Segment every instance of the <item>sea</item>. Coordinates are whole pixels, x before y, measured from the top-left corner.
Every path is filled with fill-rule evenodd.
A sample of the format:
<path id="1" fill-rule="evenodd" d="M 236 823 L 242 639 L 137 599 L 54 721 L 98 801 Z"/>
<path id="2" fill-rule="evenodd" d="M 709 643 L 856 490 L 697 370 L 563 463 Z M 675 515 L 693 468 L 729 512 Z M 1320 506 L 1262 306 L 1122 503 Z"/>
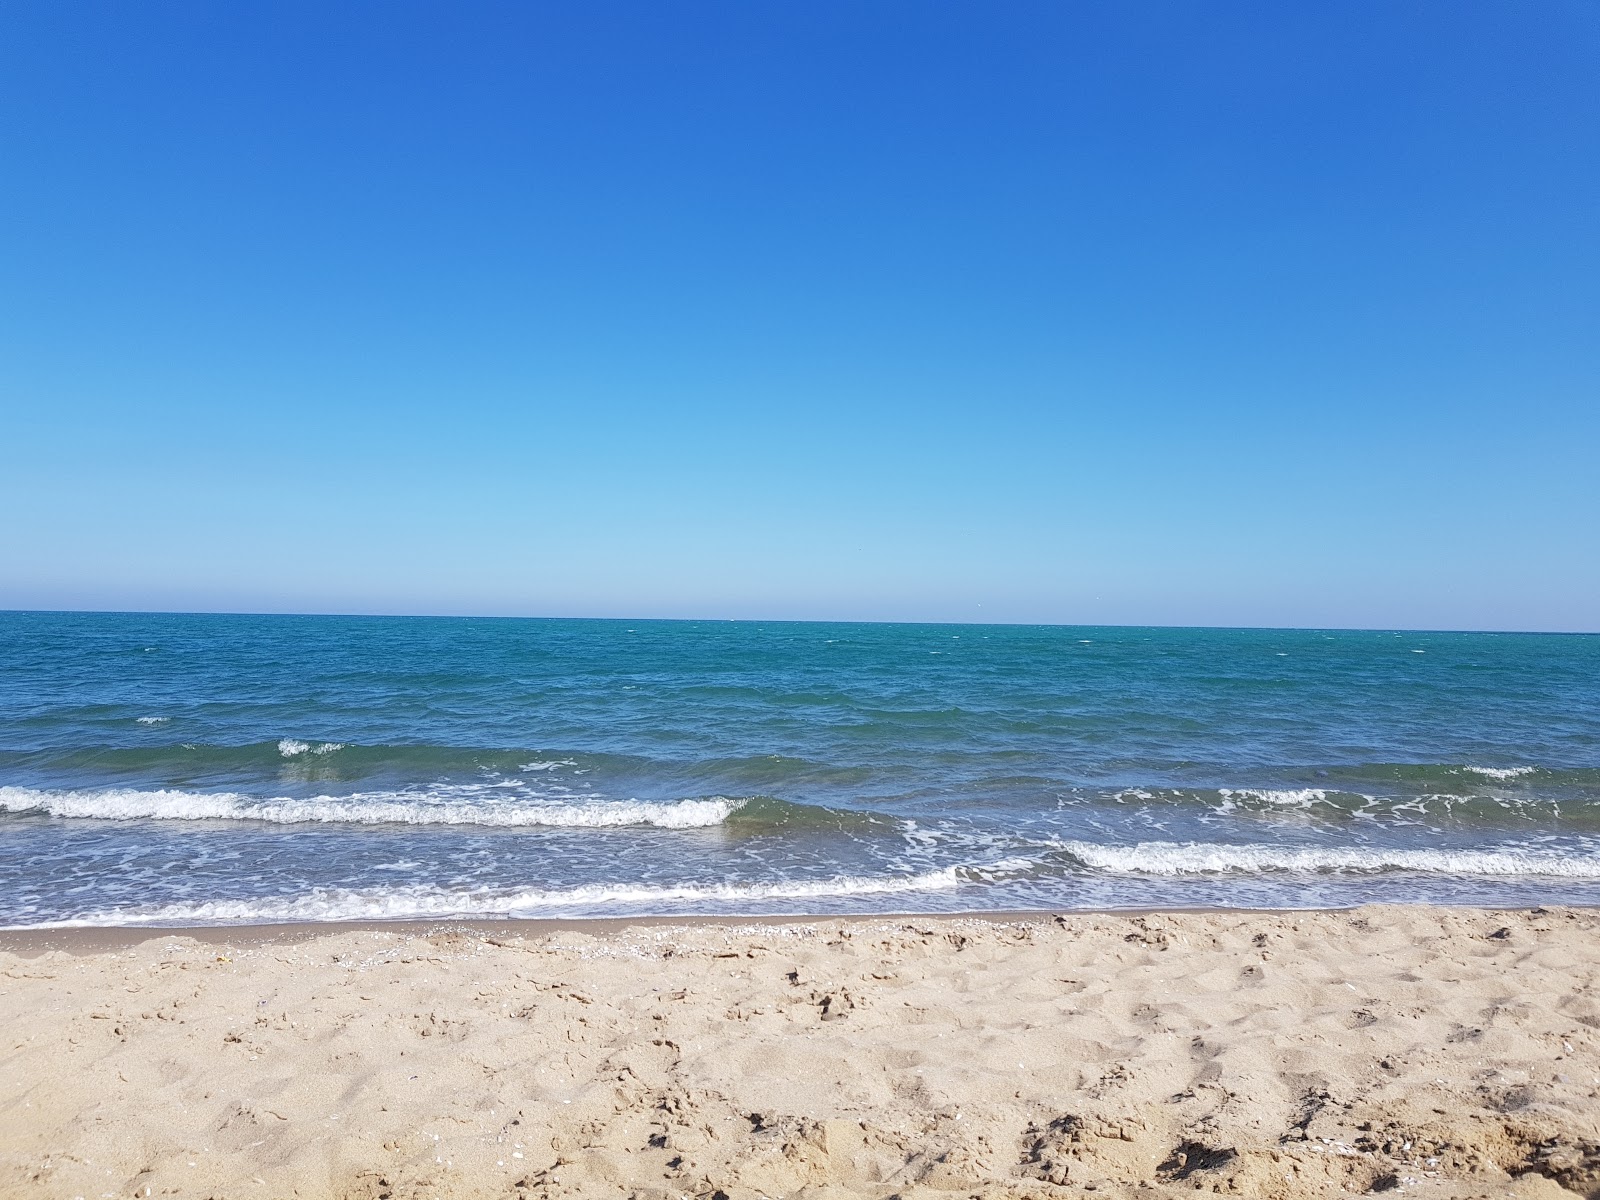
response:
<path id="1" fill-rule="evenodd" d="M 1600 903 L 1600 636 L 1390 631 L 0 612 L 0 927 L 173 926 L 355 920 L 1322 907 L 1382 902 L 1517 906 Z"/>

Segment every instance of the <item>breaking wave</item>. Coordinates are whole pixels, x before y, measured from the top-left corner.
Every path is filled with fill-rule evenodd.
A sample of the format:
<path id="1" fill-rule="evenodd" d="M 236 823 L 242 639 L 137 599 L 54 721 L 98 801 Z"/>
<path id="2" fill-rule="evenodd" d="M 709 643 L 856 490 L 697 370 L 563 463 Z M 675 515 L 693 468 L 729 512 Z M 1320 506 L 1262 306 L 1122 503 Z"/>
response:
<path id="1" fill-rule="evenodd" d="M 661 904 L 733 904 L 945 890 L 958 887 L 961 881 L 955 867 L 916 875 L 868 877 L 843 876 L 824 879 L 760 883 L 691 884 L 664 886 L 597 884 L 559 890 L 534 889 L 454 891 L 428 886 L 357 890 L 318 889 L 292 896 L 173 903 L 149 908 L 107 911 L 34 927 L 226 924 L 487 917 L 529 918 L 580 909 L 630 908 L 648 913 Z"/>
<path id="2" fill-rule="evenodd" d="M 1502 781 L 1508 780 L 1533 773 L 1537 768 L 1530 766 L 1521 766 L 1505 768 L 1470 766 L 1461 768 L 1467 772 Z"/>
<path id="3" fill-rule="evenodd" d="M 280 755 L 286 758 L 290 758 L 309 753 L 320 756 L 336 752 L 345 748 L 342 743 L 325 742 L 314 745 L 294 738 L 283 738 L 276 744 Z"/>
<path id="4" fill-rule="evenodd" d="M 722 797 L 661 802 L 622 800 L 549 801 L 462 788 L 441 793 L 381 792 L 307 798 L 258 798 L 232 792 L 204 793 L 175 790 L 106 789 L 90 791 L 55 791 L 18 787 L 0 787 L 0 813 L 40 813 L 62 818 L 110 820 L 225 820 L 296 824 L 312 823 L 575 827 L 651 826 L 674 829 L 703 828 L 722 824 L 747 801 Z"/>
<path id="5" fill-rule="evenodd" d="M 1285 789 L 1221 788 L 1218 794 L 1226 800 L 1241 799 L 1252 800 L 1268 805 L 1302 807 L 1327 800 L 1328 794 L 1327 789 L 1317 788 Z"/>
<path id="6" fill-rule="evenodd" d="M 1288 872 L 1317 873 L 1405 871 L 1462 876 L 1514 877 L 1529 876 L 1600 880 L 1600 854 L 1573 854 L 1522 848 L 1490 850 L 1401 849 L 1358 847 L 1309 847 L 1162 842 L 1149 842 L 1118 846 L 1066 840 L 1059 847 L 1089 869 L 1125 874 L 1168 876 L 1234 873 Z"/>

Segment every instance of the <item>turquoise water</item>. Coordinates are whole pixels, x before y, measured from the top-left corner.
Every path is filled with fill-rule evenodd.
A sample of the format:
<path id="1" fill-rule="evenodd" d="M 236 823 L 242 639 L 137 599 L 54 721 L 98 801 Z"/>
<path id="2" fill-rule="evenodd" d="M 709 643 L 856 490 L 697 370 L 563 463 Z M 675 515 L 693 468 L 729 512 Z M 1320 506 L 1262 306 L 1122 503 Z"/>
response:
<path id="1" fill-rule="evenodd" d="M 1021 908 L 1343 905 L 1375 900 L 1518 904 L 1600 901 L 1600 636 L 790 623 L 0 613 L 0 925 L 235 922 L 388 917 L 993 910 Z"/>

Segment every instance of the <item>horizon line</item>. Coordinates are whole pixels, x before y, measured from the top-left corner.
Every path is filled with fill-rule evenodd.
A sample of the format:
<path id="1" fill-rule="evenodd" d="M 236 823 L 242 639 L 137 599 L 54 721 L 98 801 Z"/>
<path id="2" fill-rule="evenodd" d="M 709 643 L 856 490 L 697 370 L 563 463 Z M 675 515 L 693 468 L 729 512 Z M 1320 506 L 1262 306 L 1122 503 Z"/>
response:
<path id="1" fill-rule="evenodd" d="M 320 618 L 386 620 L 601 621 L 624 623 L 854 625 L 1035 628 L 1040 629 L 1085 629 L 1222 631 L 1453 634 L 1600 637 L 1600 630 L 1511 629 L 1507 628 L 1441 628 L 1417 626 L 1295 625 L 1069 622 L 1006 620 L 991 621 L 797 618 L 542 615 L 536 614 L 478 613 L 310 611 L 261 611 L 241 609 L 196 610 L 63 608 L 45 609 L 0 607 L 0 615 L 75 616 L 235 617 L 302 619 Z"/>

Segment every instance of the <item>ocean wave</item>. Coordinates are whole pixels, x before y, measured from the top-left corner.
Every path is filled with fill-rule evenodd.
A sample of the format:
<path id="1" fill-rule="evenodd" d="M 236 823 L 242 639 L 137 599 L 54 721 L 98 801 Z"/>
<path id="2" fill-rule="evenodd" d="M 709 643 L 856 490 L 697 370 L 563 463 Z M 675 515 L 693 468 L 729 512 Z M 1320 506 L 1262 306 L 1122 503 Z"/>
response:
<path id="1" fill-rule="evenodd" d="M 1112 799 L 1123 804 L 1135 802 L 1147 805 L 1178 806 L 1197 804 L 1224 814 L 1246 811 L 1302 810 L 1325 809 L 1329 814 L 1340 813 L 1349 814 L 1394 801 L 1381 801 L 1374 795 L 1320 787 L 1282 788 L 1248 787 L 1224 787 L 1215 789 L 1185 788 L 1151 788 L 1130 787 L 1112 793 Z"/>
<path id="2" fill-rule="evenodd" d="M 226 820 L 297 824 L 309 823 L 455 825 L 508 827 L 541 826 L 598 828 L 632 826 L 686 829 L 721 825 L 747 801 L 720 797 L 662 802 L 603 800 L 554 803 L 518 795 L 514 800 L 462 787 L 441 795 L 418 792 L 356 793 L 343 797 L 261 798 L 228 792 L 205 793 L 176 790 L 105 789 L 92 791 L 55 791 L 11 786 L 0 787 L 0 812 L 39 813 L 62 818 L 110 820 Z"/>
<path id="3" fill-rule="evenodd" d="M 1443 792 L 1507 784 L 1537 784 L 1543 789 L 1590 791 L 1600 786 L 1600 770 L 1588 765 L 1541 766 L 1527 763 L 1507 766 L 1452 763 L 1374 763 L 1329 765 L 1282 768 L 1295 771 L 1308 785 L 1335 789 L 1388 794 L 1397 790 L 1405 792 Z M 1316 771 L 1315 781 L 1303 776 L 1310 771 Z"/>
<path id="4" fill-rule="evenodd" d="M 1220 788 L 1217 793 L 1226 800 L 1242 799 L 1251 800 L 1274 806 L 1303 807 L 1328 800 L 1327 789 L 1317 788 L 1282 789 L 1244 788 Z"/>
<path id="5" fill-rule="evenodd" d="M 290 758 L 309 753 L 320 756 L 336 752 L 345 748 L 344 743 L 325 742 L 314 745 L 292 738 L 283 738 L 276 744 L 281 757 Z"/>
<path id="6" fill-rule="evenodd" d="M 90 926 L 221 924 L 419 919 L 455 917 L 535 917 L 580 908 L 613 908 L 633 906 L 647 912 L 664 903 L 721 905 L 946 890 L 961 886 L 955 867 L 921 874 L 871 877 L 843 876 L 814 880 L 653 886 L 626 884 L 593 884 L 567 889 L 490 889 L 455 891 L 429 886 L 352 890 L 318 888 L 301 895 L 250 899 L 178 902 L 142 909 L 112 910 L 30 927 L 47 928 Z"/>
<path id="7" fill-rule="evenodd" d="M 1306 808 L 1325 804 L 1333 807 L 1346 808 L 1373 803 L 1378 799 L 1371 795 L 1319 787 L 1286 788 L 1226 787 L 1214 789 L 1128 787 L 1112 793 L 1112 798 L 1121 804 L 1136 801 L 1152 804 L 1174 804 L 1200 803 L 1208 807 L 1218 807 L 1226 813 L 1240 807 L 1289 808 Z"/>
<path id="8" fill-rule="evenodd" d="M 1432 874 L 1503 877 L 1530 876 L 1600 880 L 1600 855 L 1517 848 L 1492 850 L 1396 849 L 1369 847 L 1306 847 L 1251 844 L 1148 842 L 1122 846 L 1063 840 L 1058 846 L 1087 868 L 1121 874 L 1176 876 L 1182 875 L 1279 872 L 1314 873 L 1408 871 Z"/>
<path id="9" fill-rule="evenodd" d="M 1356 818 L 1381 821 L 1436 816 L 1458 822 L 1495 824 L 1506 820 L 1559 819 L 1566 825 L 1592 827 L 1600 822 L 1600 808 L 1592 782 L 1580 780 L 1576 785 L 1555 780 L 1533 791 L 1474 784 L 1467 768 L 1440 769 L 1434 777 L 1411 780 L 1390 792 L 1360 791 L 1348 786 L 1182 788 L 1123 787 L 1108 796 L 1119 805 L 1180 809 L 1194 804 L 1227 816 L 1238 814 L 1268 815 L 1293 812 L 1319 818 Z M 1514 777 L 1519 779 L 1538 769 L 1515 769 Z M 1084 802 L 1082 791 L 1071 797 L 1078 806 Z M 1089 803 L 1098 798 L 1089 792 Z"/>
<path id="10" fill-rule="evenodd" d="M 164 716 L 141 716 L 135 718 L 135 722 L 142 725 L 160 725 L 170 722 L 171 718 Z"/>

